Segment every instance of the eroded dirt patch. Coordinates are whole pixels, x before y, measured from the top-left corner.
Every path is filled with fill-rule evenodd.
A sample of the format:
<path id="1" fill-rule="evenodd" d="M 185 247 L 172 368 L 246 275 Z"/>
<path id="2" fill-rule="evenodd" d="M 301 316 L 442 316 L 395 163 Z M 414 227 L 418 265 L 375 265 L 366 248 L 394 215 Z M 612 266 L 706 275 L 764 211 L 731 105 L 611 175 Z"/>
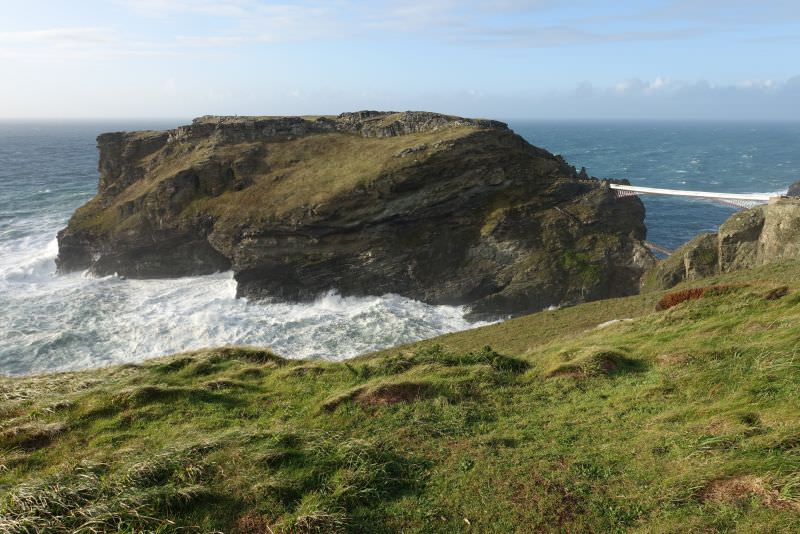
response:
<path id="1" fill-rule="evenodd" d="M 702 500 L 708 503 L 742 505 L 753 499 L 757 500 L 764 506 L 769 508 L 800 511 L 800 502 L 789 500 L 781 497 L 777 491 L 768 487 L 765 480 L 761 477 L 750 475 L 724 478 L 711 481 L 703 492 Z"/>
<path id="2" fill-rule="evenodd" d="M 250 512 L 237 519 L 233 534 L 273 534 L 273 530 L 263 516 L 255 512 Z"/>
<path id="3" fill-rule="evenodd" d="M 789 290 L 788 286 L 781 286 L 772 289 L 767 292 L 763 295 L 764 300 L 776 300 L 781 298 L 789 294 Z"/>
<path id="4" fill-rule="evenodd" d="M 322 406 L 324 410 L 333 411 L 343 402 L 351 401 L 363 407 L 371 407 L 386 406 L 401 403 L 409 403 L 432 395 L 435 391 L 432 385 L 424 382 L 400 382 L 396 383 L 387 383 L 361 387 L 328 400 Z"/>

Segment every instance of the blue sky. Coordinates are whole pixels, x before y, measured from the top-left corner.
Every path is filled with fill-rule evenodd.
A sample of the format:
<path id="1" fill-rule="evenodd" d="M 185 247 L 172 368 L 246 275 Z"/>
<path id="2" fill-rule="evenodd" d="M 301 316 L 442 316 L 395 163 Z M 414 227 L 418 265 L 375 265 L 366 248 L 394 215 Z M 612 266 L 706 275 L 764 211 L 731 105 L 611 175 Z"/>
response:
<path id="1" fill-rule="evenodd" d="M 5 0 L 0 21 L 0 118 L 68 118 L 189 117 L 206 114 L 329 114 L 358 109 L 425 109 L 470 116 L 554 119 L 741 119 L 800 120 L 800 5 L 799 1 L 683 0 L 594 1 L 504 0 L 321 1 L 209 0 L 29 0 L 22 2 Z"/>

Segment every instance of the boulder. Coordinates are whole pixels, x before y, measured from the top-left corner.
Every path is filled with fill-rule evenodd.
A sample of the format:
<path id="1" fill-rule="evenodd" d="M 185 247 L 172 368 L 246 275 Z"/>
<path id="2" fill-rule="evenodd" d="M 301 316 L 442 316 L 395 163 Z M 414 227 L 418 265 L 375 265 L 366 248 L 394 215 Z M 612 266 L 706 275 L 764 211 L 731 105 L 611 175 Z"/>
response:
<path id="1" fill-rule="evenodd" d="M 726 272 L 755 267 L 758 263 L 758 255 L 759 241 L 761 237 L 765 219 L 765 206 L 758 206 L 753 208 L 734 214 L 720 226 L 717 236 L 718 242 L 718 267 L 721 272 Z"/>

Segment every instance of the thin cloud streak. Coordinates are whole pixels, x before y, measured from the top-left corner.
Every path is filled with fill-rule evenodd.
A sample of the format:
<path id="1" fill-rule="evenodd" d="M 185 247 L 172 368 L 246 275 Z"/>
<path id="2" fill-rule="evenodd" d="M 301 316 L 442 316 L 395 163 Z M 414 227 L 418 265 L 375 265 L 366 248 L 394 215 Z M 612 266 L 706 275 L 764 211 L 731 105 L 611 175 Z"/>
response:
<path id="1" fill-rule="evenodd" d="M 696 37 L 704 34 L 704 30 L 698 28 L 692 29 L 617 32 L 607 33 L 593 32 L 571 27 L 542 27 L 538 28 L 513 28 L 491 32 L 477 29 L 472 32 L 464 32 L 457 34 L 450 39 L 452 43 L 497 47 L 534 48 L 543 48 L 643 41 L 665 41 L 686 39 Z"/>
<path id="2" fill-rule="evenodd" d="M 193 13 L 218 17 L 241 18 L 246 17 L 253 8 L 258 6 L 258 3 L 251 0 L 122 0 L 122 4 L 139 14 L 152 17 L 165 17 L 177 13 Z"/>
<path id="3" fill-rule="evenodd" d="M 374 3 L 357 0 L 322 1 L 316 0 L 295 4 L 289 2 L 276 4 L 253 0 L 119 0 L 120 4 L 138 15 L 158 17 L 187 14 L 205 17 L 214 22 L 211 28 L 200 34 L 180 33 L 170 40 L 149 43 L 149 48 L 170 49 L 185 47 L 238 47 L 253 44 L 330 40 L 339 41 L 350 39 L 413 35 L 431 42 L 479 47 L 539 48 L 594 45 L 610 43 L 688 40 L 723 31 L 732 31 L 738 23 L 755 24 L 765 14 L 764 20 L 775 20 L 775 16 L 800 18 L 800 10 L 786 2 L 766 1 L 755 7 L 743 0 L 676 0 L 657 9 L 644 7 L 621 15 L 579 18 L 562 17 L 555 21 L 539 16 L 552 10 L 559 4 L 551 0 L 440 0 Z M 64 45 L 70 42 L 102 45 L 110 41 L 108 28 L 63 28 L 0 34 L 0 44 L 19 44 L 49 40 Z M 671 28 L 649 28 L 646 24 L 609 31 L 601 26 L 605 22 L 625 20 L 640 21 L 668 19 L 681 24 Z M 529 15 L 527 25 L 513 24 L 514 16 L 498 22 L 496 16 L 510 14 Z M 780 39 L 792 41 L 795 36 L 788 36 Z"/>
<path id="4" fill-rule="evenodd" d="M 0 58 L 8 60 L 71 61 L 104 60 L 127 57 L 152 57 L 173 55 L 176 51 L 156 43 L 144 41 L 127 41 L 111 28 L 95 27 L 76 27 L 72 28 L 53 28 L 29 31 L 7 32 L 0 32 Z"/>
<path id="5" fill-rule="evenodd" d="M 85 44 L 104 44 L 114 41 L 113 32 L 109 28 L 89 27 L 75 27 L 71 28 L 56 28 L 27 31 L 0 32 L 0 44 L 20 45 L 39 44 L 47 44 L 53 46 L 69 46 Z"/>
<path id="6" fill-rule="evenodd" d="M 175 40 L 196 46 L 240 46 L 250 43 L 271 43 L 380 37 L 387 34 L 412 35 L 434 42 L 483 47 L 539 48 L 625 42 L 688 39 L 703 35 L 709 30 L 698 26 L 665 30 L 636 30 L 609 32 L 595 30 L 576 21 L 572 24 L 516 26 L 487 22 L 483 15 L 503 13 L 538 13 L 552 8 L 554 2 L 506 0 L 457 2 L 453 0 L 431 0 L 427 2 L 391 2 L 381 7 L 359 2 L 309 2 L 298 5 L 288 4 L 270 5 L 248 0 L 230 0 L 226 2 L 191 2 L 179 0 L 130 0 L 125 3 L 136 10 L 164 15 L 175 12 L 201 14 L 220 13 L 236 22 L 236 26 L 224 32 L 202 35 L 181 35 Z"/>

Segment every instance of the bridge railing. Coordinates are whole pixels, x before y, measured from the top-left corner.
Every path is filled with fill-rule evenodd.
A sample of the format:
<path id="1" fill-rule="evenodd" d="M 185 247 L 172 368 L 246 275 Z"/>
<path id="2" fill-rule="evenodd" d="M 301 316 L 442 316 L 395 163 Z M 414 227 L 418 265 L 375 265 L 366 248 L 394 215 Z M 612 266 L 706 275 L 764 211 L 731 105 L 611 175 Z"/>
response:
<path id="1" fill-rule="evenodd" d="M 657 188 L 635 186 L 611 183 L 609 186 L 615 193 L 618 198 L 622 198 L 632 196 L 636 196 L 641 194 L 652 195 L 674 196 L 709 200 L 740 208 L 748 208 L 767 203 L 776 195 L 767 193 L 750 193 L 746 194 L 722 193 L 699 191 L 692 191 Z"/>

